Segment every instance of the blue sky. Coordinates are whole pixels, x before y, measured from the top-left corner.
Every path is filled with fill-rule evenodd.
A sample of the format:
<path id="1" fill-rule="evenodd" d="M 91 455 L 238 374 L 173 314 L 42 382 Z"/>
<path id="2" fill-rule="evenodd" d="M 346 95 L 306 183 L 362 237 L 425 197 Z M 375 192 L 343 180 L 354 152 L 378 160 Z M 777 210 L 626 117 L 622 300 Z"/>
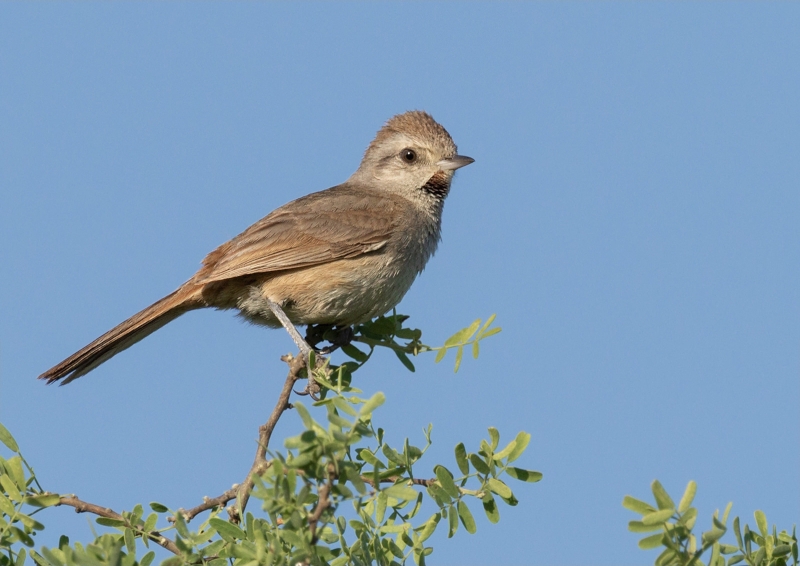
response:
<path id="1" fill-rule="evenodd" d="M 121 510 L 151 499 L 186 508 L 240 480 L 252 461 L 257 428 L 272 407 L 285 370 L 277 358 L 292 347 L 285 333 L 248 326 L 229 313 L 195 311 L 171 324 L 67 388 L 46 387 L 34 377 L 125 318 L 172 290 L 194 273 L 206 253 L 286 201 L 345 181 L 383 121 L 410 108 L 430 111 L 475 163 L 459 172 L 446 204 L 441 248 L 398 308 L 436 344 L 473 319 L 495 313 L 503 332 L 485 343 L 479 360 L 466 359 L 459 374 L 428 356 L 411 375 L 390 355 L 381 355 L 358 383 L 368 392 L 385 391 L 389 400 L 377 415 L 397 437 L 422 442 L 422 428 L 433 422 L 431 461 L 452 464 L 452 448 L 460 441 L 476 444 L 493 425 L 509 439 L 521 429 L 533 435 L 520 465 L 544 472 L 543 482 L 517 486 L 518 507 L 503 509 L 499 526 L 479 518 L 477 535 L 434 539 L 436 564 L 638 564 L 655 558 L 638 549 L 620 500 L 627 494 L 644 497 L 654 477 L 678 496 L 689 479 L 698 481 L 699 525 L 707 529 L 712 511 L 733 500 L 733 512 L 751 521 L 755 508 L 786 529 L 800 517 L 798 318 L 800 178 L 800 5 L 791 3 L 270 4 L 250 3 L 5 3 L 0 11 L 0 420 L 13 431 L 46 487 Z M 53 545 L 62 531 L 81 541 L 90 539 L 87 518 L 59 508 L 49 512 L 41 541 Z M 275 435 L 294 435 L 298 423 L 287 417 Z"/>

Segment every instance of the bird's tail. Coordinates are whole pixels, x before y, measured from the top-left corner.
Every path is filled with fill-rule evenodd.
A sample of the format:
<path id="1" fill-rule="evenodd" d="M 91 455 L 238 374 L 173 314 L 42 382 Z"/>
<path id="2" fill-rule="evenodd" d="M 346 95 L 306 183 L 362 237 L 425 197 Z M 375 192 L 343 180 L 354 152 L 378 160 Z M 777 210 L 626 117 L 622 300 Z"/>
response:
<path id="1" fill-rule="evenodd" d="M 205 305 L 200 299 L 197 287 L 187 284 L 131 317 L 104 334 L 77 352 L 41 375 L 39 379 L 47 380 L 48 384 L 61 380 L 62 386 L 87 373 L 112 357 L 136 343 L 186 312 Z"/>

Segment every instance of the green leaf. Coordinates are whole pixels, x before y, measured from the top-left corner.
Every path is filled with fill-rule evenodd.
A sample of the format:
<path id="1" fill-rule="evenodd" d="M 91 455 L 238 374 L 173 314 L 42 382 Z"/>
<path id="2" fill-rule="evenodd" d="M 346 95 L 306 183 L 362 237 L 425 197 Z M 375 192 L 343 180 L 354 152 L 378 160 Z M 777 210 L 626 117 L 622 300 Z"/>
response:
<path id="1" fill-rule="evenodd" d="M 445 341 L 445 346 L 453 346 L 466 343 L 479 328 L 481 320 L 477 319 L 468 327 L 462 329 L 453 335 Z"/>
<path id="2" fill-rule="evenodd" d="M 59 559 L 56 555 L 54 551 L 45 547 L 41 547 L 41 553 L 44 557 L 52 566 L 64 566 L 64 561 Z"/>
<path id="3" fill-rule="evenodd" d="M 406 354 L 407 353 L 397 350 L 393 350 L 396 355 L 403 365 L 411 372 L 415 372 L 415 367 L 411 361 Z"/>
<path id="4" fill-rule="evenodd" d="M 743 541 L 740 529 L 739 517 L 735 517 L 733 523 L 734 531 L 737 541 L 739 548 L 744 548 Z"/>
<path id="5" fill-rule="evenodd" d="M 386 399 L 385 394 L 381 392 L 377 392 L 368 400 L 364 404 L 361 408 L 359 412 L 360 415 L 363 416 L 370 414 L 377 408 L 383 404 Z"/>
<path id="6" fill-rule="evenodd" d="M 655 566 L 666 566 L 674 564 L 678 562 L 676 553 L 674 549 L 670 548 L 666 548 L 656 559 Z"/>
<path id="7" fill-rule="evenodd" d="M 168 507 L 160 503 L 156 502 L 151 502 L 149 505 L 151 509 L 157 513 L 164 513 L 169 511 Z"/>
<path id="8" fill-rule="evenodd" d="M 432 535 L 435 530 L 437 525 L 441 518 L 441 514 L 437 513 L 430 517 L 430 518 L 425 524 L 419 535 L 419 542 L 420 544 L 424 542 Z"/>
<path id="9" fill-rule="evenodd" d="M 693 529 L 698 514 L 696 508 L 690 507 L 685 513 L 680 516 L 679 522 L 685 526 L 689 530 Z"/>
<path id="10" fill-rule="evenodd" d="M 401 483 L 402 484 L 395 484 L 381 491 L 389 497 L 393 497 L 400 500 L 407 501 L 417 499 L 417 492 L 412 488 Z"/>
<path id="11" fill-rule="evenodd" d="M 216 517 L 209 519 L 209 525 L 217 531 L 223 539 L 233 542 L 237 539 L 243 540 L 246 539 L 246 533 L 237 526 L 229 522 Z"/>
<path id="12" fill-rule="evenodd" d="M 500 327 L 495 327 L 482 334 L 480 338 L 481 340 L 483 339 L 501 332 L 502 328 Z"/>
<path id="13" fill-rule="evenodd" d="M 491 442 L 490 444 L 492 452 L 496 449 L 499 443 L 500 438 L 500 434 L 498 430 L 494 427 L 489 427 L 488 430 L 490 436 Z"/>
<path id="14" fill-rule="evenodd" d="M 629 531 L 639 533 L 658 531 L 662 530 L 662 524 L 651 524 L 653 525 L 645 524 L 640 521 L 630 521 L 628 525 Z"/>
<path id="15" fill-rule="evenodd" d="M 651 506 L 645 502 L 627 495 L 624 498 L 622 503 L 623 507 L 637 513 L 644 515 L 650 513 L 656 510 Z"/>
<path id="16" fill-rule="evenodd" d="M 347 419 L 339 415 L 334 411 L 329 411 L 327 415 L 327 421 L 333 425 L 342 429 L 348 429 L 352 427 L 353 423 Z M 311 432 L 310 430 L 305 432 Z"/>
<path id="17" fill-rule="evenodd" d="M 724 535 L 726 531 L 721 529 L 713 529 L 710 531 L 702 534 L 702 539 L 704 544 L 708 543 L 709 544 L 713 543 L 720 539 Z"/>
<path id="18" fill-rule="evenodd" d="M 149 533 L 155 529 L 157 523 L 158 517 L 155 513 L 151 513 L 147 518 L 144 523 L 142 530 Z M 142 539 L 146 541 L 146 538 Z"/>
<path id="19" fill-rule="evenodd" d="M 44 525 L 43 525 L 31 517 L 27 515 L 19 513 L 17 517 L 28 529 L 33 530 L 44 530 Z"/>
<path id="20" fill-rule="evenodd" d="M 26 549 L 23 548 L 18 551 L 17 557 L 14 563 L 14 566 L 24 566 L 25 558 L 26 560 L 27 553 Z"/>
<path id="21" fill-rule="evenodd" d="M 366 486 L 359 473 L 358 470 L 353 467 L 347 467 L 345 470 L 347 477 L 359 493 L 362 495 L 366 494 Z"/>
<path id="22" fill-rule="evenodd" d="M 141 518 L 143 513 L 143 508 L 140 504 L 136 504 L 131 512 L 131 524 L 137 524 Z"/>
<path id="23" fill-rule="evenodd" d="M 20 529 L 12 526 L 13 527 L 8 528 L 18 540 L 27 546 L 30 547 L 34 546 L 34 541 L 30 536 Z M 31 556 L 35 561 L 37 556 L 35 551 L 31 551 Z"/>
<path id="24" fill-rule="evenodd" d="M 11 478 L 22 493 L 27 492 L 27 484 L 25 478 L 25 474 L 23 468 L 21 456 L 17 455 L 5 461 L 5 466 Z"/>
<path id="25" fill-rule="evenodd" d="M 791 552 L 791 546 L 786 544 L 776 545 L 772 553 L 773 557 L 779 557 L 787 555 Z"/>
<path id="26" fill-rule="evenodd" d="M 496 502 L 490 493 L 487 493 L 482 499 L 482 501 L 485 513 L 489 521 L 494 524 L 498 523 L 500 519 L 499 510 L 497 506 Z"/>
<path id="27" fill-rule="evenodd" d="M 696 492 L 696 482 L 692 480 L 688 482 L 688 483 L 684 493 L 680 501 L 678 508 L 678 513 L 683 513 L 687 511 L 691 504 L 695 496 Z"/>
<path id="28" fill-rule="evenodd" d="M 367 361 L 368 355 L 350 343 L 345 345 L 341 346 L 342 351 L 348 356 L 353 359 L 359 362 L 363 363 Z"/>
<path id="29" fill-rule="evenodd" d="M 500 480 L 495 478 L 489 478 L 486 484 L 489 490 L 501 497 L 509 499 L 513 497 L 513 494 L 510 488 L 504 483 Z"/>
<path id="30" fill-rule="evenodd" d="M 662 524 L 670 519 L 675 512 L 675 509 L 664 509 L 657 511 L 644 515 L 642 519 L 642 523 L 646 525 Z"/>
<path id="31" fill-rule="evenodd" d="M 16 511 L 14 504 L 2 493 L 0 493 L 0 512 L 10 516 L 14 515 Z"/>
<path id="32" fill-rule="evenodd" d="M 542 473 L 535 471 L 531 471 L 516 467 L 506 467 L 506 473 L 511 477 L 518 480 L 527 482 L 532 483 L 540 481 L 544 475 Z"/>
<path id="33" fill-rule="evenodd" d="M 383 523 L 387 502 L 388 497 L 385 492 L 380 492 L 377 497 L 376 504 L 375 520 L 377 524 Z"/>
<path id="34" fill-rule="evenodd" d="M 516 445 L 516 440 L 517 439 L 513 440 L 501 450 L 493 455 L 493 460 L 499 461 L 505 458 L 515 449 Z"/>
<path id="35" fill-rule="evenodd" d="M 722 521 L 723 524 L 726 524 L 728 519 L 729 514 L 733 504 L 733 502 L 732 501 L 727 504 L 727 505 L 723 514 Z"/>
<path id="36" fill-rule="evenodd" d="M 481 457 L 476 454 L 470 454 L 469 459 L 472 465 L 479 473 L 484 474 L 488 474 L 490 470 L 488 465 L 486 463 Z"/>
<path id="37" fill-rule="evenodd" d="M 458 518 L 456 510 L 453 506 L 450 506 L 448 510 L 448 515 L 449 527 L 448 538 L 452 538 L 456 534 L 458 527 Z"/>
<path id="38" fill-rule="evenodd" d="M 58 504 L 60 500 L 61 496 L 58 494 L 45 494 L 43 495 L 29 496 L 25 498 L 25 503 L 26 503 L 32 506 L 45 508 Z"/>
<path id="39" fill-rule="evenodd" d="M 135 538 L 132 529 L 126 528 L 124 532 L 124 542 L 129 554 L 134 555 L 136 551 Z"/>
<path id="40" fill-rule="evenodd" d="M 314 424 L 313 420 L 309 412 L 301 402 L 297 401 L 293 403 L 294 410 L 295 409 L 301 418 L 305 427 L 308 429 L 312 429 Z"/>
<path id="41" fill-rule="evenodd" d="M 718 563 L 720 559 L 719 544 L 717 543 L 712 545 L 712 551 L 711 555 L 709 559 L 709 566 L 719 566 Z M 722 566 L 724 566 L 724 559 L 722 559 Z"/>
<path id="42" fill-rule="evenodd" d="M 189 530 L 183 514 L 179 514 L 174 518 L 176 519 L 174 524 L 177 532 L 183 539 L 188 539 L 192 536 Z"/>
<path id="43" fill-rule="evenodd" d="M 659 509 L 675 509 L 675 505 L 671 498 L 658 480 L 654 480 L 651 485 L 651 489 L 656 500 Z"/>
<path id="44" fill-rule="evenodd" d="M 96 518 L 96 523 L 104 526 L 115 527 L 125 527 L 127 523 L 123 520 L 121 520 L 103 517 Z"/>
<path id="45" fill-rule="evenodd" d="M 454 498 L 458 498 L 461 492 L 454 482 L 452 474 L 443 466 L 439 465 L 435 467 L 435 472 L 438 482 L 447 494 Z"/>
<path id="46" fill-rule="evenodd" d="M 753 513 L 759 530 L 762 536 L 765 537 L 768 535 L 768 525 L 765 514 L 761 510 L 757 510 Z"/>
<path id="47" fill-rule="evenodd" d="M 154 551 L 149 551 L 149 552 L 145 554 L 142 558 L 140 562 L 140 566 L 148 566 L 151 564 L 155 557 L 155 555 Z"/>
<path id="48" fill-rule="evenodd" d="M 465 475 L 469 473 L 469 463 L 467 459 L 467 455 L 464 443 L 459 443 L 455 448 L 455 457 L 457 465 L 461 473 Z"/>
<path id="49" fill-rule="evenodd" d="M 354 417 L 358 415 L 358 411 L 353 407 L 353 404 L 343 397 L 335 396 L 330 400 L 335 406 L 339 410 Z"/>
<path id="50" fill-rule="evenodd" d="M 640 540 L 638 544 L 639 548 L 646 550 L 656 548 L 662 545 L 662 541 L 664 537 L 664 533 L 659 533 L 645 538 Z"/>
<path id="51" fill-rule="evenodd" d="M 18 454 L 19 450 L 18 445 L 13 437 L 6 427 L 0 423 L 0 441 L 10 450 Z"/>
<path id="52" fill-rule="evenodd" d="M 0 484 L 6 492 L 8 496 L 12 501 L 21 502 L 23 501 L 23 496 L 9 475 L 3 474 L 0 477 Z"/>
<path id="53" fill-rule="evenodd" d="M 357 450 L 358 457 L 365 461 L 365 462 L 375 466 L 385 467 L 381 461 L 373 454 L 369 448 L 363 448 Z"/>
<path id="54" fill-rule="evenodd" d="M 463 500 L 459 500 L 457 505 L 458 515 L 466 531 L 470 534 L 474 534 L 477 530 L 476 526 L 475 521 L 467 505 Z"/>
<path id="55" fill-rule="evenodd" d="M 395 335 L 399 338 L 410 340 L 419 339 L 421 338 L 422 332 L 418 329 L 406 328 L 402 328 L 397 331 Z"/>
<path id="56" fill-rule="evenodd" d="M 439 507 L 443 507 L 451 502 L 451 498 L 438 483 L 433 483 L 426 488 L 430 496 L 432 497 Z"/>
<path id="57" fill-rule="evenodd" d="M 447 351 L 447 349 L 445 348 L 441 348 L 440 350 L 439 348 L 435 359 L 435 363 L 438 363 L 442 361 L 446 355 Z"/>
<path id="58" fill-rule="evenodd" d="M 459 346 L 457 349 L 455 362 L 454 373 L 457 373 L 460 367 L 463 355 L 463 346 Z"/>
<path id="59" fill-rule="evenodd" d="M 516 443 L 514 448 L 508 456 L 507 462 L 510 463 L 516 460 L 520 457 L 527 447 L 531 439 L 531 435 L 526 432 L 522 431 L 517 434 L 515 439 Z"/>
<path id="60" fill-rule="evenodd" d="M 405 459 L 395 450 L 391 448 L 388 444 L 384 444 L 382 448 L 382 452 L 387 458 L 390 461 L 401 466 L 405 466 Z"/>
<path id="61" fill-rule="evenodd" d="M 486 321 L 481 328 L 478 334 L 481 338 L 482 337 L 484 336 L 486 331 L 491 324 L 495 319 L 497 314 L 493 314 L 488 317 Z"/>
<path id="62" fill-rule="evenodd" d="M 476 340 L 472 345 L 472 349 L 473 357 L 474 359 L 478 359 L 480 351 L 480 346 L 478 341 Z"/>

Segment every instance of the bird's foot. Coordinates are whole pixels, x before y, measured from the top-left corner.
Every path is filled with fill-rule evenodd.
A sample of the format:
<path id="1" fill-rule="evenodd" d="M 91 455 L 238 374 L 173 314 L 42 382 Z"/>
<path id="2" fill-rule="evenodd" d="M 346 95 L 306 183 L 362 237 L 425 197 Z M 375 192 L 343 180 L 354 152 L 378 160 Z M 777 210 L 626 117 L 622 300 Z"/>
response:
<path id="1" fill-rule="evenodd" d="M 314 378 L 314 371 L 319 368 L 324 368 L 327 364 L 327 360 L 323 357 L 317 354 L 313 349 L 309 348 L 306 352 L 301 349 L 301 354 L 303 358 L 307 376 L 307 383 L 302 392 L 295 391 L 298 395 L 309 396 L 315 401 L 319 401 L 318 394 L 321 388 Z"/>
<path id="2" fill-rule="evenodd" d="M 351 343 L 354 336 L 354 329 L 350 326 L 338 327 L 338 326 L 318 324 L 320 325 L 310 325 L 307 327 L 306 340 L 314 349 L 319 354 L 324 355 L 328 355 L 341 347 Z M 330 345 L 323 348 L 316 348 L 321 341 L 328 341 Z"/>

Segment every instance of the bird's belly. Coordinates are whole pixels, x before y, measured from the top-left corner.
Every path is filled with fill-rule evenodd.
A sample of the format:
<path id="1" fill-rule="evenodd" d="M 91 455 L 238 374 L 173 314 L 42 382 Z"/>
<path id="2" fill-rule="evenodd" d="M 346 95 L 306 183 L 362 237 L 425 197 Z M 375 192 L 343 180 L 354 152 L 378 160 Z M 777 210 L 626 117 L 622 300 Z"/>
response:
<path id="1" fill-rule="evenodd" d="M 258 284 L 249 286 L 236 303 L 243 316 L 254 322 L 271 326 L 280 325 L 266 304 L 266 298 L 280 305 L 292 322 L 299 325 L 318 324 L 350 325 L 363 322 L 387 312 L 397 305 L 411 286 L 418 272 L 414 266 L 383 254 L 375 254 L 352 259 L 347 259 L 274 275 Z"/>

